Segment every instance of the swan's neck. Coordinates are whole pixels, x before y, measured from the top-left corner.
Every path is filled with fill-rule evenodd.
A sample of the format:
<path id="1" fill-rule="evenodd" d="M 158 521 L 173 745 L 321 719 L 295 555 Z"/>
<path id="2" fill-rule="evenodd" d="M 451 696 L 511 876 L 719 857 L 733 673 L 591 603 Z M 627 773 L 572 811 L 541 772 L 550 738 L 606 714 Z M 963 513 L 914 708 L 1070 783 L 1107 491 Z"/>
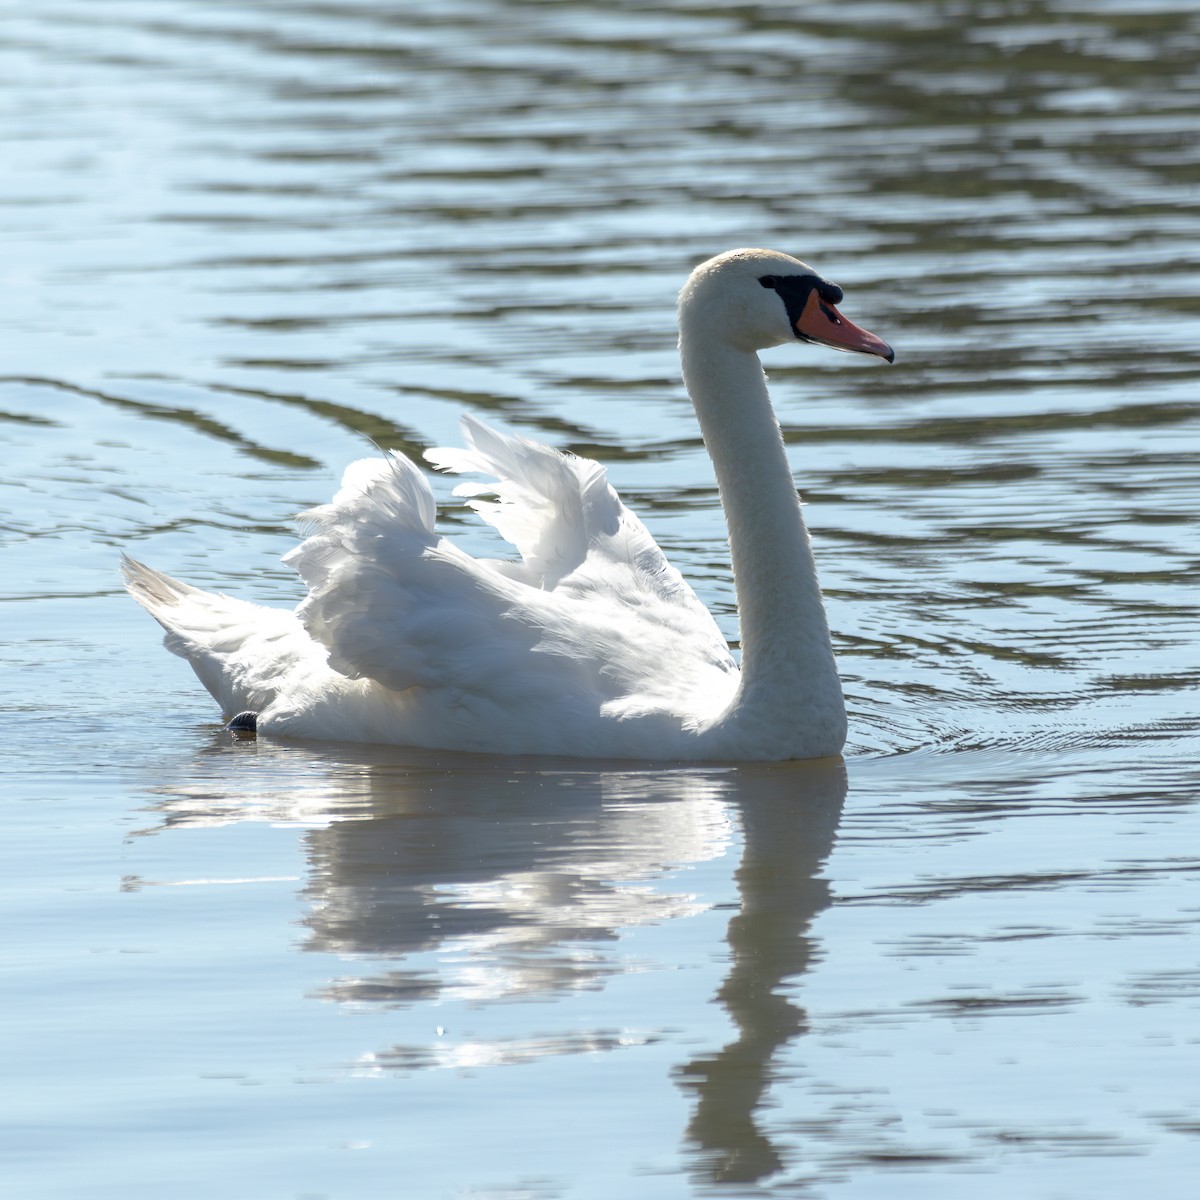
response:
<path id="1" fill-rule="evenodd" d="M 689 337 L 686 329 L 680 334 L 683 372 L 714 467 L 728 528 L 741 633 L 742 679 L 738 694 L 723 721 L 738 728 L 737 737 L 757 736 L 794 741 L 796 757 L 839 753 L 845 738 L 846 717 L 814 560 L 794 483 L 757 354 L 711 338 Z"/>

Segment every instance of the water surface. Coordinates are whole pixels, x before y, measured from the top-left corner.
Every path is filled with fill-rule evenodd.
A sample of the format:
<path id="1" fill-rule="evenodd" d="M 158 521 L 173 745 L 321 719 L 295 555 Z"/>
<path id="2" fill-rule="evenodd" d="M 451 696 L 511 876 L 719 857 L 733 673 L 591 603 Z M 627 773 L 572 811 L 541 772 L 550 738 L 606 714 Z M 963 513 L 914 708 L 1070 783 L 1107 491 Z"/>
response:
<path id="1" fill-rule="evenodd" d="M 316 3 L 49 0 L 11 17 L 4 47 L 0 429 L 0 634 L 3 809 L 9 840 L 3 1175 L 21 1197 L 693 1197 L 698 1195 L 860 1197 L 1191 1197 L 1200 1163 L 1200 856 L 1197 852 L 1200 511 L 1197 335 L 1200 23 L 1189 3 L 812 4 Z M 845 312 L 898 348 L 894 368 L 790 347 L 764 356 L 817 551 L 853 721 L 845 763 L 725 768 L 492 760 L 382 748 L 246 743 L 221 734 L 210 700 L 117 585 L 120 549 L 200 585 L 283 606 L 301 594 L 285 565 L 294 513 L 329 497 L 345 463 L 384 444 L 412 452 L 453 441 L 464 410 L 596 458 L 737 642 L 722 514 L 674 358 L 673 296 L 692 265 L 722 248 L 773 245 L 812 262 L 846 289 Z M 438 481 L 443 520 L 477 553 L 497 549 Z"/>

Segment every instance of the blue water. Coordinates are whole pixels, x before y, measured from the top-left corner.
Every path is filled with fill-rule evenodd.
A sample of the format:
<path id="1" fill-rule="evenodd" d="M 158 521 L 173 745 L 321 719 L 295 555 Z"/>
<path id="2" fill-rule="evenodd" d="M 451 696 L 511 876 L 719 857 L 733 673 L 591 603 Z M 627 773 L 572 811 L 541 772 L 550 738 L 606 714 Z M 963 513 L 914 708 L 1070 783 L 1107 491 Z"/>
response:
<path id="1" fill-rule="evenodd" d="M 753 5 L 459 2 L 435 5 L 48 1 L 13 15 L 3 48 L 0 432 L 0 807 L 7 832 L 0 1179 L 22 1199 L 416 1196 L 497 1200 L 727 1196 L 994 1198 L 1191 1197 L 1200 1168 L 1198 750 L 1200 507 L 1196 231 L 1200 23 L 1189 4 Z M 383 446 L 452 444 L 462 411 L 597 458 L 737 644 L 722 513 L 675 362 L 673 296 L 696 261 L 742 244 L 777 246 L 814 263 L 846 289 L 845 312 L 897 347 L 894 368 L 786 347 L 764 356 L 818 556 L 853 723 L 845 764 L 695 769 L 479 758 L 384 748 L 235 741 L 209 699 L 118 584 L 121 549 L 191 582 L 268 604 L 296 604 L 292 515 L 330 497 L 345 463 Z M 498 549 L 438 480 L 441 519 L 475 553 Z"/>

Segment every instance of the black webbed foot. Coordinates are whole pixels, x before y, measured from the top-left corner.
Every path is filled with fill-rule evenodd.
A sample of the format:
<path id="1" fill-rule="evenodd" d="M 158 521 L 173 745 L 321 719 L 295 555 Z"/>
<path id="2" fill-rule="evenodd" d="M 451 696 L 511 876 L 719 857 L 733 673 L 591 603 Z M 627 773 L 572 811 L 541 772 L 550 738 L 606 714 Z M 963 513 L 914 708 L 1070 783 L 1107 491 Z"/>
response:
<path id="1" fill-rule="evenodd" d="M 227 731 L 238 733 L 256 733 L 257 727 L 257 712 L 247 710 L 239 713 L 232 718 L 225 727 Z"/>

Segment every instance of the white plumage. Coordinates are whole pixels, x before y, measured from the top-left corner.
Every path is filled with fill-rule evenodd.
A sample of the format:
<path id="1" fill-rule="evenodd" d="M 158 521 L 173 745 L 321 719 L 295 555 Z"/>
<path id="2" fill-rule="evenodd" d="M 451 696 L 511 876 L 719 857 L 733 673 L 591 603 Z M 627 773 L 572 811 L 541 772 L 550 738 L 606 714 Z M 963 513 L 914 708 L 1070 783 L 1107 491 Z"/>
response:
<path id="1" fill-rule="evenodd" d="M 635 515 L 621 502 L 600 465 L 464 418 L 465 449 L 432 449 L 425 457 L 440 470 L 488 477 L 495 482 L 464 482 L 455 490 L 520 553 L 512 563 L 472 558 L 435 530 L 435 501 L 422 471 L 399 452 L 351 464 L 333 501 L 301 515 L 310 535 L 285 557 L 309 588 L 295 612 L 262 607 L 190 587 L 130 559 L 123 560 L 128 589 L 167 630 L 166 647 L 187 659 L 226 715 L 253 710 L 260 733 L 292 737 L 385 742 L 462 750 L 597 757 L 775 759 L 837 753 L 844 739 L 845 717 L 806 533 L 754 348 L 801 336 L 778 292 L 760 281 L 763 275 L 816 278 L 804 263 L 767 251 L 736 251 L 698 267 L 681 297 L 681 343 L 685 374 L 715 466 L 728 517 L 743 628 L 743 670 L 739 669 L 711 616 Z M 756 672 L 755 655 L 771 660 Z"/>

